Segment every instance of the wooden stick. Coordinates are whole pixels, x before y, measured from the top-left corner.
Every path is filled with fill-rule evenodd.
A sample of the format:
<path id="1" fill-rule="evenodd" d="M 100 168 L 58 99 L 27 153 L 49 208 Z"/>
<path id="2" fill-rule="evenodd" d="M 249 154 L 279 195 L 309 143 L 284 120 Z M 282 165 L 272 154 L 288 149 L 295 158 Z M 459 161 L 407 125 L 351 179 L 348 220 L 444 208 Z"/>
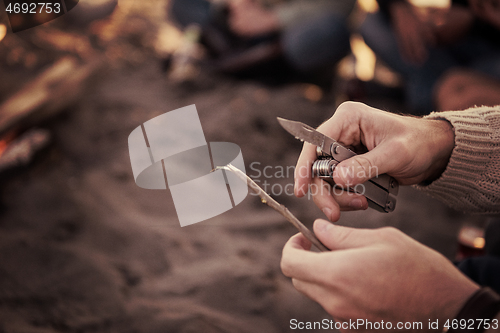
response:
<path id="1" fill-rule="evenodd" d="M 0 105 L 0 136 L 19 127 L 28 127 L 41 120 L 62 111 L 81 97 L 89 83 L 89 78 L 103 66 L 102 60 L 98 59 L 82 65 L 73 57 L 64 57 L 38 76 L 16 93 Z"/>
<path id="2" fill-rule="evenodd" d="M 220 166 L 216 167 L 213 171 L 220 170 L 226 170 L 230 171 L 243 181 L 247 183 L 248 187 L 260 197 L 262 202 L 277 211 L 282 215 L 298 229 L 306 238 L 322 252 L 330 251 L 327 247 L 322 244 L 317 237 L 288 210 L 284 205 L 280 204 L 270 196 L 249 177 L 239 169 L 230 164 L 224 166 Z"/>

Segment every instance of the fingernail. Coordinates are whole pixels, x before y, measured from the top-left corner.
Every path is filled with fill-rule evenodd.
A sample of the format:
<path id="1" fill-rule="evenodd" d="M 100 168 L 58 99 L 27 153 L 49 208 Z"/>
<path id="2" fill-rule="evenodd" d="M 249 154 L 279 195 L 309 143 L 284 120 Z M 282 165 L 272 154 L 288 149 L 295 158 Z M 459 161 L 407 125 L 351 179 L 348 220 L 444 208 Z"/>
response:
<path id="1" fill-rule="evenodd" d="M 355 199 L 354 199 L 349 202 L 349 206 L 354 209 L 362 209 L 363 207 L 363 203 L 361 199 L 357 198 Z"/>
<path id="2" fill-rule="evenodd" d="M 332 220 L 332 210 L 329 208 L 326 207 L 322 209 L 322 210 L 326 217 L 330 220 Z"/>

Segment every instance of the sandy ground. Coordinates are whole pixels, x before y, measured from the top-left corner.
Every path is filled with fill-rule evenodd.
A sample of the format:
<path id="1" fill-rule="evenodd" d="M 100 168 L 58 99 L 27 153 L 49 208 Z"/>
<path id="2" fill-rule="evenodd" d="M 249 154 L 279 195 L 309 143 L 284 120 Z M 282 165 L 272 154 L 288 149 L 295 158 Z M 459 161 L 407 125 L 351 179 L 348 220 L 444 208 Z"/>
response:
<path id="1" fill-rule="evenodd" d="M 210 220 L 183 228 L 179 226 L 170 192 L 145 190 L 135 186 L 128 156 L 127 137 L 134 128 L 157 115 L 191 104 L 196 104 L 207 141 L 232 141 L 241 147 L 248 173 L 263 182 L 249 166 L 262 170 L 267 164 L 275 169 L 294 165 L 302 145 L 280 127 L 276 120 L 277 116 L 298 120 L 317 126 L 334 112 L 332 103 L 314 103 L 303 97 L 303 87 L 299 84 L 275 87 L 203 73 L 200 83 L 188 88 L 181 88 L 165 79 L 156 56 L 147 54 L 132 66 L 112 66 L 101 74 L 93 88 L 78 104 L 48 124 L 54 135 L 51 147 L 28 168 L 11 177 L 2 184 L 0 223 L 0 332 L 270 332 L 289 332 L 289 320 L 316 321 L 330 317 L 322 308 L 297 292 L 279 268 L 282 247 L 288 238 L 296 232 L 280 215 L 250 196 L 234 209 Z M 411 188 L 401 188 L 396 211 L 390 214 L 369 211 L 343 214 L 339 224 L 357 227 L 394 226 L 452 259 L 456 250 L 456 234 L 461 222 L 472 219 L 448 209 L 440 203 Z M 308 225 L 323 215 L 311 201 L 278 194 L 276 198 Z M 268 183 L 285 185 L 294 182 L 291 173 L 288 177 L 267 179 Z"/>

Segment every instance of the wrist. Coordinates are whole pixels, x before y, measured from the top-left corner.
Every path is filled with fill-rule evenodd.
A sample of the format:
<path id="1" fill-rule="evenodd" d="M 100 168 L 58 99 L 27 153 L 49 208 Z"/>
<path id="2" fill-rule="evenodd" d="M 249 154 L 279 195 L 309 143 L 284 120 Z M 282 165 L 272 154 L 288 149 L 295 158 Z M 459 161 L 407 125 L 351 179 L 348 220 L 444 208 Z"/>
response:
<path id="1" fill-rule="evenodd" d="M 455 135 L 453 127 L 446 119 L 435 119 L 432 120 L 428 119 L 430 130 L 426 133 L 432 133 L 432 137 L 428 140 L 428 144 L 427 148 L 429 153 L 430 153 L 431 159 L 430 167 L 425 178 L 424 183 L 430 183 L 435 180 L 438 179 L 445 170 L 447 166 L 455 146 Z"/>

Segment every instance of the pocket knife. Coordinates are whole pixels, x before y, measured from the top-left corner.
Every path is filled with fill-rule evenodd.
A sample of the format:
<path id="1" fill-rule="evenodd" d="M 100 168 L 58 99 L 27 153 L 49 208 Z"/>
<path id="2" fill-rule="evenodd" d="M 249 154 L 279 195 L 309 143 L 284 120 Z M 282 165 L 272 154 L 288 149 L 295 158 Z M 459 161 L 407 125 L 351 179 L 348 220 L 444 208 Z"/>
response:
<path id="1" fill-rule="evenodd" d="M 351 157 L 356 156 L 356 153 L 340 144 L 335 140 L 319 132 L 313 128 L 300 122 L 288 120 L 278 117 L 278 121 L 282 127 L 296 138 L 307 142 L 316 146 L 318 159 L 312 164 L 312 171 L 313 177 L 317 176 L 335 187 L 333 179 L 333 172 L 337 164 Z M 391 212 L 395 209 L 396 201 L 399 185 L 396 179 L 386 174 L 382 174 L 370 179 L 364 183 L 348 189 L 349 191 L 361 194 L 367 198 L 369 207 L 382 212 Z"/>

